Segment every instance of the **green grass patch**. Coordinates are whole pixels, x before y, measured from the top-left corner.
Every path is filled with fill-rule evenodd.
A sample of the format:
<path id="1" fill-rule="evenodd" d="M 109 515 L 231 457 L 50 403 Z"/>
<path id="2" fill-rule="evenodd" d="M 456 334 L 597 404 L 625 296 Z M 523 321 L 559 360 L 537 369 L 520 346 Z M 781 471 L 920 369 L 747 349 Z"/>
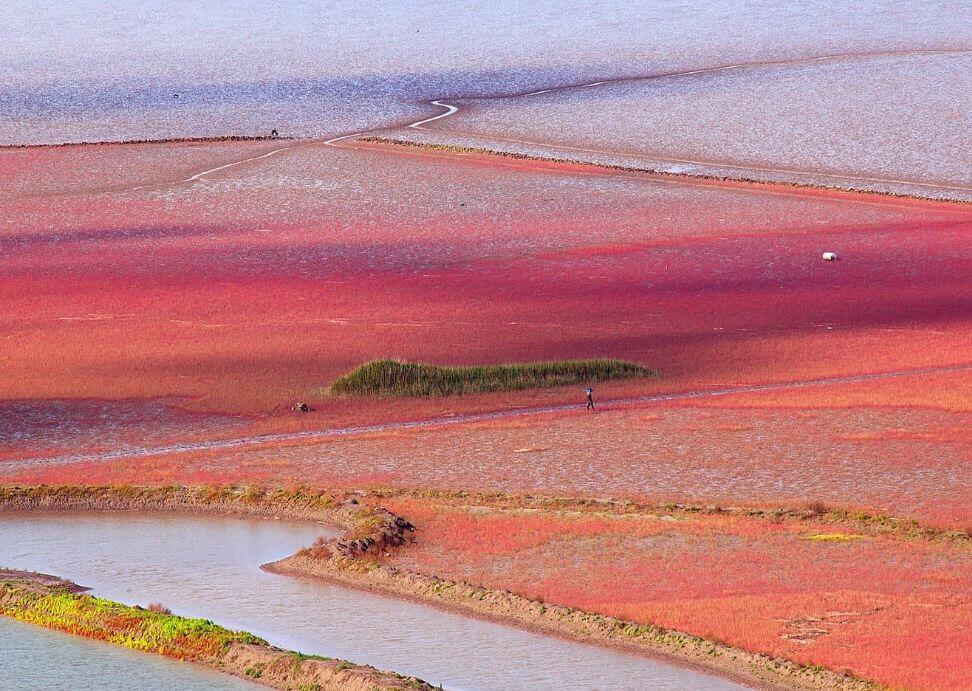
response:
<path id="1" fill-rule="evenodd" d="M 520 390 L 594 383 L 611 380 L 655 376 L 657 372 L 634 363 L 612 359 L 593 359 L 589 360 L 568 360 L 498 365 L 446 367 L 426 364 L 384 360 L 370 362 L 339 378 L 331 385 L 331 393 L 339 395 L 394 397 L 423 397 Z"/>

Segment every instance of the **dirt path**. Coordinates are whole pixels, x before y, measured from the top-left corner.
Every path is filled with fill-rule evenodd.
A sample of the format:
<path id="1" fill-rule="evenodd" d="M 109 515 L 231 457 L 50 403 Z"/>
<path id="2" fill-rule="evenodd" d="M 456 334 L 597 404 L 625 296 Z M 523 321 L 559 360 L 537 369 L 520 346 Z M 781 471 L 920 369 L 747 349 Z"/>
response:
<path id="1" fill-rule="evenodd" d="M 497 420 L 521 418 L 527 416 L 584 412 L 584 402 L 574 404 L 528 407 L 466 415 L 459 414 L 421 420 L 381 423 L 297 432 L 259 435 L 148 447 L 138 447 L 95 453 L 13 459 L 1 463 L 0 469 L 11 470 L 96 461 L 104 462 L 121 459 L 251 447 L 274 443 L 307 441 L 399 430 L 428 429 Z M 659 394 L 597 401 L 599 410 L 644 406 L 673 401 L 711 398 L 739 394 L 790 390 L 838 384 L 848 384 L 918 375 L 968 371 L 972 369 L 972 362 L 948 366 L 870 373 L 785 382 L 747 385 Z"/>

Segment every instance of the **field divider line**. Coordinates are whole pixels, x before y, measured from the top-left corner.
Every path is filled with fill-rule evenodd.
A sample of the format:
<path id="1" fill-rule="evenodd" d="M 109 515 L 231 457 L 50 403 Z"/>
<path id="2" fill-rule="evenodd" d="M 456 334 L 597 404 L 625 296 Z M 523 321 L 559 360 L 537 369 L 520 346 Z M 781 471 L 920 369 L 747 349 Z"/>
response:
<path id="1" fill-rule="evenodd" d="M 455 414 L 443 417 L 421 420 L 363 425 L 298 432 L 268 434 L 228 439 L 191 442 L 154 447 L 136 447 L 98 453 L 64 455 L 46 458 L 38 457 L 0 461 L 0 470 L 20 469 L 88 462 L 105 462 L 115 460 L 258 446 L 275 443 L 347 437 L 380 432 L 435 428 L 496 420 L 579 411 L 583 412 L 585 403 L 575 403 L 468 414 Z M 607 406 L 632 407 L 672 401 L 700 399 L 738 394 L 771 392 L 841 384 L 849 384 L 895 378 L 952 372 L 972 371 L 972 363 L 956 365 L 841 376 L 778 383 L 758 384 L 612 399 L 598 403 L 602 410 Z"/>

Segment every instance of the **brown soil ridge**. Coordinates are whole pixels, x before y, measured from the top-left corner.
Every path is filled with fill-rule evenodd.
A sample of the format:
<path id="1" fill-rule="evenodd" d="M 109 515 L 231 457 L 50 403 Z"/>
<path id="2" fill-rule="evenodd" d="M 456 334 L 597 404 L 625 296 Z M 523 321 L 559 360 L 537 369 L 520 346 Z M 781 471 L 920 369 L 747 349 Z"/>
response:
<path id="1" fill-rule="evenodd" d="M 314 578 L 433 605 L 451 611 L 585 643 L 611 647 L 668 661 L 678 665 L 712 673 L 761 688 L 870 690 L 882 688 L 871 681 L 837 673 L 822 667 L 801 665 L 787 659 L 750 652 L 681 632 L 619 619 L 572 608 L 537 602 L 508 591 L 493 590 L 470 584 L 401 570 L 371 561 L 357 561 L 344 558 L 319 559 L 307 553 L 298 554 L 263 566 L 267 572 Z"/>
<path id="2" fill-rule="evenodd" d="M 799 182 L 782 180 L 777 181 L 741 176 L 666 171 L 653 168 L 646 168 L 550 156 L 542 156 L 489 148 L 421 142 L 404 139 L 374 136 L 366 136 L 354 140 L 363 143 L 416 148 L 431 151 L 501 157 L 540 163 L 581 166 L 622 173 L 630 173 L 667 178 L 706 181 L 715 183 L 742 184 L 750 187 L 781 188 L 818 192 L 841 193 L 864 197 L 875 197 L 965 206 L 972 205 L 972 200 L 959 199 L 945 196 L 940 197 L 900 192 L 883 191 L 871 189 Z M 915 182 L 914 186 L 921 186 L 920 182 Z"/>
<path id="3" fill-rule="evenodd" d="M 780 522 L 814 521 L 897 538 L 941 542 L 965 549 L 972 548 L 972 529 L 930 526 L 914 520 L 811 502 L 802 506 L 756 507 L 682 503 L 649 504 L 623 499 L 442 490 L 382 489 L 330 491 L 310 488 L 270 489 L 259 486 L 195 487 L 177 485 L 161 486 L 0 485 L 0 511 L 171 511 L 208 515 L 225 515 L 319 521 L 343 530 L 346 534 L 334 543 L 337 551 L 348 558 L 381 554 L 386 548 L 404 545 L 415 526 L 386 509 L 359 502 L 363 499 L 405 498 L 428 499 L 457 506 L 526 511 L 554 510 L 592 514 L 672 516 L 689 515 L 725 515 Z"/>
<path id="4" fill-rule="evenodd" d="M 413 677 L 407 677 L 344 661 L 316 656 L 309 656 L 275 647 L 246 634 L 246 637 L 259 642 L 234 641 L 215 654 L 201 657 L 193 657 L 190 661 L 276 689 L 325 689 L 339 691 L 361 691 L 415 689 L 434 689 L 430 684 Z M 66 594 L 79 599 L 90 598 L 80 592 L 88 589 L 56 576 L 0 568 L 0 612 L 16 618 L 19 611 L 29 612 L 32 603 L 44 595 Z M 31 621 L 27 616 L 27 622 L 84 636 L 75 629 Z M 110 620 L 114 615 L 106 612 L 104 626 L 110 628 Z M 139 608 L 126 607 L 132 611 Z"/>
<path id="5" fill-rule="evenodd" d="M 387 498 L 408 498 L 425 499 L 453 507 L 471 509 L 484 508 L 501 511 L 535 512 L 552 511 L 589 515 L 675 517 L 696 515 L 715 516 L 735 516 L 778 523 L 792 522 L 799 523 L 811 521 L 837 527 L 862 531 L 871 536 L 888 536 L 900 539 L 930 541 L 964 549 L 972 548 L 972 528 L 944 527 L 925 524 L 918 520 L 882 514 L 863 509 L 834 506 L 821 502 L 810 501 L 798 504 L 770 506 L 741 506 L 712 503 L 646 503 L 628 499 L 599 498 L 432 489 L 428 490 L 400 489 L 370 489 L 369 496 L 380 501 Z"/>
<path id="6" fill-rule="evenodd" d="M 27 589 L 33 589 L 38 592 L 42 590 L 64 592 L 78 594 L 91 589 L 54 575 L 22 570 L 11 569 L 0 567 L 0 582 L 5 584 L 16 583 Z"/>
<path id="7" fill-rule="evenodd" d="M 365 691 L 411 689 L 435 689 L 430 684 L 413 677 L 407 677 L 341 661 L 320 659 L 265 645 L 233 644 L 215 666 L 222 671 L 277 689 L 314 689 L 344 691 Z"/>
<path id="8" fill-rule="evenodd" d="M 258 487 L 192 487 L 171 485 L 155 487 L 125 486 L 0 486 L 0 511 L 120 511 L 177 512 L 208 515 L 225 515 L 319 521 L 350 532 L 360 527 L 365 519 L 374 516 L 377 510 L 358 503 L 356 492 L 331 492 L 303 490 L 268 490 Z"/>
<path id="9" fill-rule="evenodd" d="M 0 150 L 39 149 L 50 149 L 74 147 L 91 147 L 121 145 L 189 143 L 195 144 L 234 142 L 285 141 L 293 141 L 293 137 L 262 135 L 224 135 L 222 136 L 198 137 L 175 137 L 171 138 L 116 140 L 104 140 L 69 142 L 26 144 L 12 144 L 0 145 Z"/>

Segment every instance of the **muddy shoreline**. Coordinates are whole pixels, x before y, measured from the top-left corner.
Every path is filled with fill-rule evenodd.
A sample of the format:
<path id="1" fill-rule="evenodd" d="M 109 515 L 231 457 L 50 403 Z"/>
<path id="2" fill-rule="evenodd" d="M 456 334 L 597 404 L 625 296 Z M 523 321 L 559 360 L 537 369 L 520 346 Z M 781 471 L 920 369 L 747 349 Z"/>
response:
<path id="1" fill-rule="evenodd" d="M 465 583 L 407 572 L 372 562 L 349 564 L 299 554 L 262 566 L 268 572 L 313 579 L 433 606 L 451 612 L 523 629 L 536 633 L 636 654 L 762 689 L 876 689 L 880 687 L 872 682 L 762 654 L 753 653 L 684 633 L 632 622 L 561 606 L 536 602 L 507 591 L 493 590 Z"/>
<path id="2" fill-rule="evenodd" d="M 552 156 L 543 156 L 481 147 L 420 142 L 401 138 L 370 135 L 361 137 L 355 141 L 368 145 L 400 147 L 450 154 L 490 156 L 532 162 L 540 164 L 578 166 L 610 172 L 642 174 L 649 178 L 695 181 L 771 189 L 775 188 L 810 193 L 835 193 L 860 197 L 865 200 L 869 197 L 883 197 L 888 199 L 962 206 L 972 205 L 970 200 L 946 196 L 932 196 L 906 192 L 887 191 L 869 188 L 783 180 L 772 180 L 742 175 L 723 175 L 712 173 L 675 172 L 654 168 L 640 167 Z"/>
<path id="3" fill-rule="evenodd" d="M 314 520 L 343 529 L 344 536 L 299 550 L 296 554 L 263 566 L 266 571 L 322 580 L 352 588 L 371 591 L 517 627 L 538 633 L 634 653 L 761 688 L 818 688 L 874 689 L 877 684 L 821 668 L 750 652 L 680 632 L 531 600 L 515 594 L 402 570 L 379 563 L 379 556 L 390 549 L 406 549 L 413 527 L 406 519 L 361 501 L 362 492 L 312 492 L 304 490 L 266 490 L 259 488 L 120 487 L 38 487 L 0 487 L 0 512 L 136 511 Z M 380 498 L 380 492 L 368 496 Z"/>
<path id="4" fill-rule="evenodd" d="M 793 688 L 792 686 L 758 681 L 750 675 L 742 674 L 735 668 L 717 669 L 709 664 L 695 661 L 663 652 L 605 638 L 595 639 L 579 634 L 575 631 L 563 630 L 523 617 L 519 617 L 465 604 L 451 602 L 415 588 L 390 586 L 375 582 L 360 571 L 328 568 L 310 560 L 302 565 L 298 556 L 293 556 L 260 566 L 264 571 L 353 589 L 435 608 L 445 612 L 524 630 L 539 635 L 606 648 L 655 660 L 680 668 L 718 677 L 753 688 L 769 691 Z M 391 573 L 391 580 L 402 574 L 406 583 L 412 578 L 428 578 L 419 574 L 408 574 L 392 567 L 379 567 Z M 517 597 L 514 594 L 468 585 L 472 590 Z M 432 590 L 445 584 L 440 579 L 431 579 L 434 583 Z M 526 603 L 539 604 L 524 598 L 519 598 Z"/>

